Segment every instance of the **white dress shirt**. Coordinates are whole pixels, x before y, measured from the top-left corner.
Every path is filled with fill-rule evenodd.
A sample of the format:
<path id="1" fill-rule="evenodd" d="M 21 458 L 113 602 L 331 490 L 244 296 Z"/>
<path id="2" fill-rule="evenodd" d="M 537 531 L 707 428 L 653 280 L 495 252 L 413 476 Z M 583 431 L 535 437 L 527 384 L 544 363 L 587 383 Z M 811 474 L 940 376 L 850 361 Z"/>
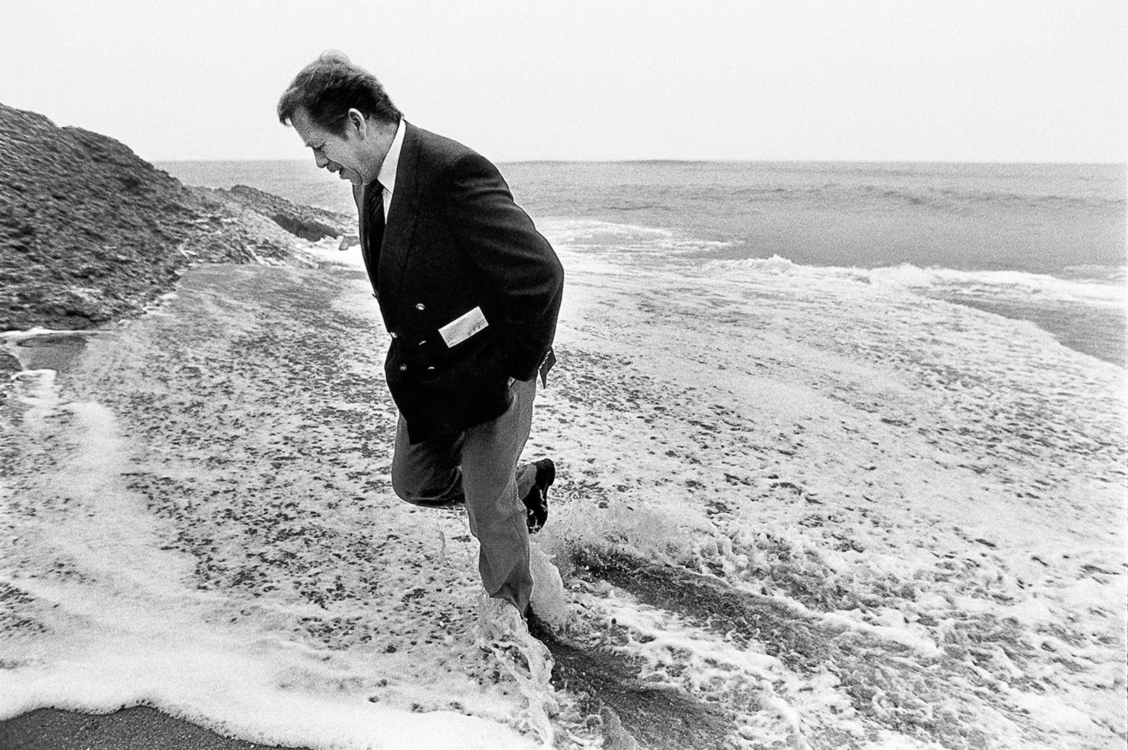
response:
<path id="1" fill-rule="evenodd" d="M 401 118 L 398 124 L 397 132 L 381 166 L 377 179 L 383 188 L 383 200 L 384 216 L 388 216 L 394 190 L 398 166 L 406 129 L 405 121 Z"/>

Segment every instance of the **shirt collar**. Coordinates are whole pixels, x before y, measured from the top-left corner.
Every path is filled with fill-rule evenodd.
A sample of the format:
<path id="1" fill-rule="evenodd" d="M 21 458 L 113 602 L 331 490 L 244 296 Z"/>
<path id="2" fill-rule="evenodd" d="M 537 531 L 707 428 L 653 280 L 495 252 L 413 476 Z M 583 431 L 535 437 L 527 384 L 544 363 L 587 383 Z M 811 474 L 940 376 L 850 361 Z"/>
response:
<path id="1" fill-rule="evenodd" d="M 386 192 L 386 196 L 390 196 L 394 190 L 398 165 L 406 130 L 405 121 L 401 118 L 398 124 L 397 131 L 381 166 L 377 179 Z"/>

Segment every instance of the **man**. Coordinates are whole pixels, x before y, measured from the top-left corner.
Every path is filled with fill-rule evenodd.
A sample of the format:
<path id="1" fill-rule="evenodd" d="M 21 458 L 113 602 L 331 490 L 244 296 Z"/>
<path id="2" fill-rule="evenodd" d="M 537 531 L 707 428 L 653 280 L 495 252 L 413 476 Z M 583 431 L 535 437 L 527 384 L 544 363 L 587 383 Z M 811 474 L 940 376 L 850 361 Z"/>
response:
<path id="1" fill-rule="evenodd" d="M 547 490 L 556 473 L 551 459 L 517 467 L 529 433 L 538 371 L 543 381 L 555 360 L 551 347 L 562 297 L 563 269 L 553 249 L 514 200 L 496 167 L 472 149 L 409 124 L 374 77 L 337 52 L 327 52 L 300 72 L 278 102 L 278 114 L 312 150 L 317 165 L 351 182 L 359 213 L 362 255 L 391 341 L 385 364 L 387 384 L 399 411 L 392 470 L 392 485 L 399 498 L 417 505 L 440 506 L 465 502 L 471 531 L 480 543 L 479 569 L 485 589 L 493 600 L 507 601 L 527 618 L 532 587 L 528 535 L 543 524 L 547 514 Z"/>

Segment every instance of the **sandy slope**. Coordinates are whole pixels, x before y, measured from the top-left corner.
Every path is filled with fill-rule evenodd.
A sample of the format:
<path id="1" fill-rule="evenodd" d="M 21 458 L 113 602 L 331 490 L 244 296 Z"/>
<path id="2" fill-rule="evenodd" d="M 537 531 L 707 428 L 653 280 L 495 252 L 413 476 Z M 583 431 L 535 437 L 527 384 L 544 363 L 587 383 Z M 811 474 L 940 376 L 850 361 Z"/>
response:
<path id="1" fill-rule="evenodd" d="M 593 238 L 607 227 L 551 226 L 570 275 L 558 341 L 561 364 L 541 398 L 528 456 L 552 455 L 560 469 L 550 524 L 538 543 L 564 571 L 571 622 L 555 642 L 556 689 L 524 680 L 475 647 L 475 545 L 459 512 L 416 510 L 393 499 L 387 477 L 394 412 L 382 380 L 383 335 L 358 270 L 215 266 L 192 271 L 162 310 L 94 338 L 72 370 L 57 379 L 30 372 L 20 379 L 22 401 L 5 412 L 3 521 L 13 543 L 3 552 L 0 716 L 47 704 L 105 710 L 141 700 L 248 740 L 362 747 L 528 747 L 552 734 L 558 747 L 611 746 L 592 714 L 603 704 L 614 705 L 627 729 L 650 747 L 1114 747 L 1124 744 L 1123 371 L 1056 345 L 1033 327 L 849 277 L 768 265 L 668 263 L 651 257 L 646 239 L 631 256 L 609 255 Z"/>

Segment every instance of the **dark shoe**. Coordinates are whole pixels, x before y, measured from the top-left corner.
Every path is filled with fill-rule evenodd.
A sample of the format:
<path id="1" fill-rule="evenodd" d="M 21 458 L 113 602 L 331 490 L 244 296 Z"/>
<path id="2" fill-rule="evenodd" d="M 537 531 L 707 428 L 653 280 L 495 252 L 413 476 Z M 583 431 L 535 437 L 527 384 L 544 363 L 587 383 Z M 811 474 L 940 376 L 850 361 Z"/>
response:
<path id="1" fill-rule="evenodd" d="M 522 500 L 527 510 L 527 523 L 530 535 L 539 532 L 547 521 L 548 509 L 547 491 L 554 481 L 555 477 L 555 465 L 551 459 L 543 459 L 532 463 L 536 470 L 534 482 L 534 486 Z"/>

